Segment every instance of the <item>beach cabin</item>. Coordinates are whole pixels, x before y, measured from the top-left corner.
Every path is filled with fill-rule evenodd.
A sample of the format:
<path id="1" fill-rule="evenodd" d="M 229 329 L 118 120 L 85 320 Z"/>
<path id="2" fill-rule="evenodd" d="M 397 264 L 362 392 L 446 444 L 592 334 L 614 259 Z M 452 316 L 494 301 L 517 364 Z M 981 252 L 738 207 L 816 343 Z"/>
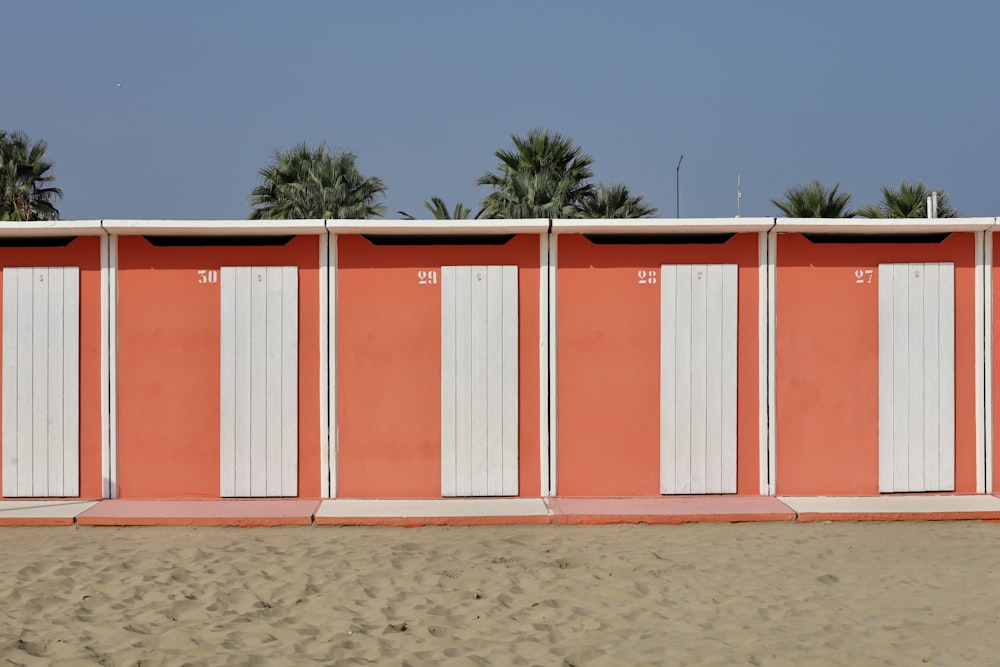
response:
<path id="1" fill-rule="evenodd" d="M 358 221 L 328 221 L 331 247 L 331 295 L 335 324 L 331 329 L 335 384 L 331 422 L 336 424 L 335 452 L 331 455 L 331 495 L 341 498 L 541 497 L 547 421 L 541 416 L 547 400 L 544 372 L 546 287 L 542 272 L 547 246 L 548 220 L 490 221 Z"/>
<path id="2" fill-rule="evenodd" d="M 102 372 L 106 363 L 108 294 L 106 278 L 107 239 L 99 222 L 5 222 L 0 225 L 0 281 L 2 285 L 2 377 L 2 426 L 0 430 L 2 498 L 100 498 L 105 492 L 108 422 L 104 417 L 107 399 L 107 377 Z"/>
<path id="3" fill-rule="evenodd" d="M 969 494 L 985 492 L 985 451 L 983 403 L 984 331 L 982 311 L 984 231 L 993 221 L 984 219 L 886 220 L 776 220 L 771 253 L 775 265 L 774 334 L 776 491 L 780 495 L 869 495 L 919 492 Z"/>
<path id="4" fill-rule="evenodd" d="M 631 220 L 554 220 L 551 244 L 555 305 L 549 327 L 553 337 L 555 421 L 551 450 L 554 494 L 563 497 L 604 497 L 727 494 L 758 495 L 768 493 L 764 370 L 765 270 L 766 233 L 774 219 L 739 219 Z"/>
<path id="5" fill-rule="evenodd" d="M 112 236 L 117 295 L 115 382 L 117 427 L 114 496 L 125 498 L 201 498 L 320 497 L 325 475 L 322 462 L 326 423 L 321 396 L 326 387 L 325 289 L 321 274 L 326 261 L 326 232 L 323 220 L 288 221 L 104 221 Z"/>

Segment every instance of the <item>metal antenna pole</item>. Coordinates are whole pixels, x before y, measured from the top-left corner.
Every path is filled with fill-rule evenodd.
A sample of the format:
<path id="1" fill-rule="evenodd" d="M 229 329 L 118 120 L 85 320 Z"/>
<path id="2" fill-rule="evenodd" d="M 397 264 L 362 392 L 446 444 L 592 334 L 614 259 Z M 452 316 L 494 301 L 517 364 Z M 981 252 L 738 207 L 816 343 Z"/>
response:
<path id="1" fill-rule="evenodd" d="M 680 188 L 680 169 L 684 156 L 685 155 L 681 154 L 677 165 L 676 172 L 676 217 L 680 218 L 681 207 Z"/>
<path id="2" fill-rule="evenodd" d="M 742 196 L 741 191 L 741 177 L 738 173 L 737 192 L 737 218 L 741 217 L 741 200 Z"/>

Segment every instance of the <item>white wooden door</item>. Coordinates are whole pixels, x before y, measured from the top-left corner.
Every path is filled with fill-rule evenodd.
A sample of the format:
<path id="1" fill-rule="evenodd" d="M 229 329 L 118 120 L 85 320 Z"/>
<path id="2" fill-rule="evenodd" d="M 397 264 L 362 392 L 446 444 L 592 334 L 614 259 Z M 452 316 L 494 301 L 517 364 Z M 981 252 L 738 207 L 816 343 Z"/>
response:
<path id="1" fill-rule="evenodd" d="M 297 494 L 298 293 L 297 268 L 293 266 L 273 267 L 221 267 L 221 409 L 220 494 L 224 497 L 259 497 L 292 496 Z"/>
<path id="2" fill-rule="evenodd" d="M 441 342 L 442 496 L 505 496 L 518 494 L 518 274 L 516 266 L 444 266 L 441 273 Z"/>
<path id="3" fill-rule="evenodd" d="M 3 496 L 10 497 L 79 496 L 79 267 L 74 267 L 3 268 L 2 416 Z"/>
<path id="4" fill-rule="evenodd" d="M 661 494 L 716 494 L 736 492 L 737 353 L 738 271 L 735 264 L 663 265 L 661 269 L 661 352 L 660 441 Z"/>
<path id="5" fill-rule="evenodd" d="M 879 321 L 879 486 L 880 492 L 954 491 L 954 434 L 955 426 L 954 369 L 954 267 L 952 263 L 912 263 L 908 264 L 880 264 L 878 273 Z"/>

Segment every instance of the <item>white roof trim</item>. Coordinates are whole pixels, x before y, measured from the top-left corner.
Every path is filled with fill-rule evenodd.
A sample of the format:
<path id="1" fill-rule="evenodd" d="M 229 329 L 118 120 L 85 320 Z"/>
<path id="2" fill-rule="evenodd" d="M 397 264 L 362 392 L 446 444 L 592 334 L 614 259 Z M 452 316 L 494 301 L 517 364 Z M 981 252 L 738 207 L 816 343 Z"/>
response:
<path id="1" fill-rule="evenodd" d="M 628 219 L 553 219 L 553 233 L 574 233 L 652 234 L 688 234 L 758 232 L 770 230 L 774 224 L 774 218 L 690 218 L 656 219 L 650 218 Z"/>
<path id="2" fill-rule="evenodd" d="M 890 234 L 967 232 L 984 231 L 994 224 L 996 218 L 944 218 L 932 219 L 920 218 L 898 219 L 874 219 L 854 218 L 832 219 L 803 219 L 777 218 L 775 226 L 775 232 L 786 232 L 836 234 Z"/>
<path id="3" fill-rule="evenodd" d="M 100 220 L 78 221 L 61 221 L 54 221 L 0 222 L 0 237 L 48 237 L 71 236 L 92 236 L 105 234 Z"/>
<path id="4" fill-rule="evenodd" d="M 547 232 L 549 228 L 549 219 L 495 220 L 491 219 L 473 220 L 364 220 L 327 220 L 327 228 L 331 233 L 342 234 L 418 235 L 478 235 L 524 233 L 534 234 Z"/>
<path id="5" fill-rule="evenodd" d="M 177 236 L 251 236 L 316 235 L 325 233 L 325 220 L 270 220 L 262 221 L 240 220 L 231 221 L 221 220 L 105 220 L 102 227 L 110 233 L 124 235 Z"/>

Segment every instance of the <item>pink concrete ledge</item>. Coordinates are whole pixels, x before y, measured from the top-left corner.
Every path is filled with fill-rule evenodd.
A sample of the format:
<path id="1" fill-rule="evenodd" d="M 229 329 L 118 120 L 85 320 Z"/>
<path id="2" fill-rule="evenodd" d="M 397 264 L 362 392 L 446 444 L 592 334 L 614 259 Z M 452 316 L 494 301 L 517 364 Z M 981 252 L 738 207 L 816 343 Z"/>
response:
<path id="1" fill-rule="evenodd" d="M 434 525 L 455 526 L 507 525 L 520 524 L 546 524 L 550 522 L 550 513 L 542 498 L 450 498 L 446 499 L 334 499 L 324 500 L 315 514 L 315 523 L 325 525 L 356 525 L 414 527 Z"/>
<path id="2" fill-rule="evenodd" d="M 314 514 L 319 505 L 320 500 L 286 499 L 217 499 L 195 500 L 149 500 L 116 499 L 103 501 L 75 518 L 78 525 L 107 526 L 228 526 L 257 527 L 287 525 L 310 525 Z"/>
<path id="3" fill-rule="evenodd" d="M 29 500 L 0 500 L 0 526 L 39 526 L 72 525 L 79 514 L 96 505 L 98 501 L 92 500 L 68 499 L 33 499 Z"/>
<path id="4" fill-rule="evenodd" d="M 626 523 L 675 524 L 702 522 L 740 522 L 793 521 L 796 517 L 795 512 L 775 497 L 759 496 L 713 496 L 688 496 L 613 498 L 570 498 L 562 497 L 549 499 L 553 523 L 566 524 L 600 525 Z"/>
<path id="5" fill-rule="evenodd" d="M 317 517 L 315 521 L 316 525 L 345 526 L 375 526 L 398 527 L 449 526 L 480 526 L 503 525 L 546 524 L 551 522 L 549 516 L 500 516 L 426 517 L 412 516 L 414 517 Z"/>
<path id="6" fill-rule="evenodd" d="M 846 497 L 781 497 L 782 501 L 797 512 L 798 520 L 803 523 L 819 521 L 929 521 L 982 520 L 987 521 L 1000 520 L 1000 498 L 979 494 L 893 494 L 889 495 Z"/>

